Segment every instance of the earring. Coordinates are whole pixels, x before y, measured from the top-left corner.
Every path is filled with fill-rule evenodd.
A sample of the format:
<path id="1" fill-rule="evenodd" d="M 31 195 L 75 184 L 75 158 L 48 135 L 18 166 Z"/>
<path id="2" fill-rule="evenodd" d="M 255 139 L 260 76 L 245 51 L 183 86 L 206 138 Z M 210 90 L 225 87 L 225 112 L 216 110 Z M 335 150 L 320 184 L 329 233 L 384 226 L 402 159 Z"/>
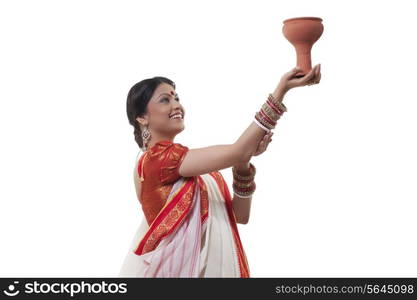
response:
<path id="1" fill-rule="evenodd" d="M 148 131 L 148 126 L 146 126 L 142 132 L 142 136 L 143 142 L 144 147 L 142 148 L 146 149 L 147 148 L 147 144 L 151 136 L 151 134 L 149 130 Z"/>

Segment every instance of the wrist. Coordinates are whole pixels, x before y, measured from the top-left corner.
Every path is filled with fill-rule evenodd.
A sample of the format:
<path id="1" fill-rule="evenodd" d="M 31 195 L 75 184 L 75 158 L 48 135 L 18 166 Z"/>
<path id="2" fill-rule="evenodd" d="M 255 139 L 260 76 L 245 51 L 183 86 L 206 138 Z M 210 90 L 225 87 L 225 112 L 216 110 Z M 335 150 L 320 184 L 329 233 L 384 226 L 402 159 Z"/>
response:
<path id="1" fill-rule="evenodd" d="M 239 163 L 235 165 L 234 166 L 235 171 L 244 176 L 250 175 L 250 163 L 248 162 L 242 162 L 244 163 Z"/>
<path id="2" fill-rule="evenodd" d="M 274 98 L 278 100 L 280 102 L 282 102 L 285 95 L 288 91 L 290 89 L 285 88 L 280 85 L 278 85 L 278 86 L 272 94 Z"/>

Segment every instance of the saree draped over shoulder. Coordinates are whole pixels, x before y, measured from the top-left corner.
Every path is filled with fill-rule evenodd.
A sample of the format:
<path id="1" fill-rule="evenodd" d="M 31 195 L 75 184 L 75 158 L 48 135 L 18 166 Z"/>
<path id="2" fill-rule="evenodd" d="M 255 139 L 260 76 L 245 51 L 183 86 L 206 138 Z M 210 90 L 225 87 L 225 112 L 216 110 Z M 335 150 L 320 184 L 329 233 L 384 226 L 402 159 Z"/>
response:
<path id="1" fill-rule="evenodd" d="M 180 165 L 189 149 L 181 144 L 168 141 L 159 141 L 140 157 L 138 165 L 139 178 L 142 182 L 139 200 L 141 204 L 144 217 L 134 237 L 119 274 L 119 277 L 250 277 L 248 262 L 241 242 L 232 205 L 232 199 L 226 183 L 221 173 L 217 171 L 198 176 L 188 177 L 181 177 L 178 172 Z"/>

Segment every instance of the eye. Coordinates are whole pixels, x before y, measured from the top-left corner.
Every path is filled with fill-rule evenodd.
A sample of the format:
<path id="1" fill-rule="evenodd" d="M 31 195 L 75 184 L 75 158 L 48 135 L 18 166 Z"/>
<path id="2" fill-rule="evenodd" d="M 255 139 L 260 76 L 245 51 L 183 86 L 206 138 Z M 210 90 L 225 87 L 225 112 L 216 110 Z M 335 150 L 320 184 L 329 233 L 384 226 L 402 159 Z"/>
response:
<path id="1" fill-rule="evenodd" d="M 166 98 L 162 98 L 161 101 L 168 101 L 169 103 L 169 98 L 165 97 Z M 180 101 L 179 97 L 176 97 L 175 100 L 179 102 Z"/>

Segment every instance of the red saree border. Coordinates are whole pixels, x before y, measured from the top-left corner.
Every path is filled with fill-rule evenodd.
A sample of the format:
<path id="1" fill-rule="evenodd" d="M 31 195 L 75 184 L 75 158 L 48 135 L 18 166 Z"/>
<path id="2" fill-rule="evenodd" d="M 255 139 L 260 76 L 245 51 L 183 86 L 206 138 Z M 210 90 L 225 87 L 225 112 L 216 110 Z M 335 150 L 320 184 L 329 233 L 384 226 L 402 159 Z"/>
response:
<path id="1" fill-rule="evenodd" d="M 216 181 L 222 193 L 224 198 L 227 211 L 235 242 L 236 247 L 238 252 L 238 260 L 240 269 L 241 277 L 244 278 L 250 278 L 250 273 L 249 266 L 245 252 L 242 245 L 237 226 L 236 219 L 233 209 L 232 203 L 232 199 L 226 183 L 223 177 L 220 172 L 211 172 L 211 174 Z"/>
<path id="2" fill-rule="evenodd" d="M 196 185 L 196 181 L 192 176 L 190 179 L 186 180 L 178 190 L 171 197 L 167 199 L 167 202 L 150 226 L 144 237 L 143 237 L 134 253 L 138 255 L 144 254 L 155 249 L 163 238 L 173 232 L 179 225 L 188 213 L 190 211 Z"/>
<path id="3" fill-rule="evenodd" d="M 201 205 L 200 206 L 201 222 L 202 224 L 207 220 L 209 208 L 208 194 L 207 187 L 204 181 L 201 176 L 197 176 L 197 181 L 199 185 L 200 189 L 200 201 Z"/>

